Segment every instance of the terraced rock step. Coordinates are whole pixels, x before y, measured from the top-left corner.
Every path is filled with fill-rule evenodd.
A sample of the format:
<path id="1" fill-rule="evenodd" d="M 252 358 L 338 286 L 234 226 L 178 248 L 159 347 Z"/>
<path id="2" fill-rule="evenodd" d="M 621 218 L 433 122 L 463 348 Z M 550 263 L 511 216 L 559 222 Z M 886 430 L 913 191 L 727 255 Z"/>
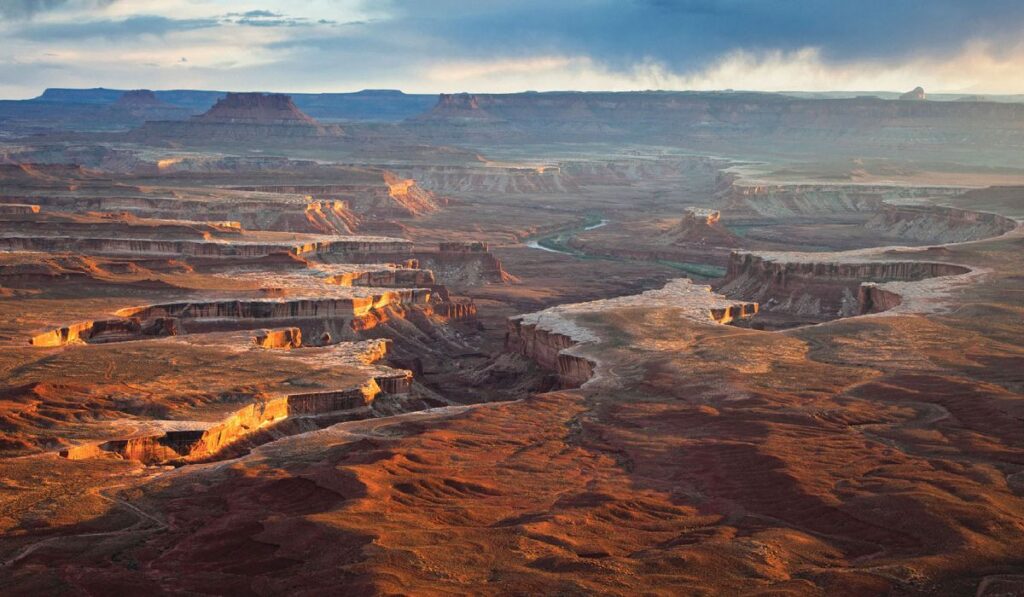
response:
<path id="1" fill-rule="evenodd" d="M 261 199 L 240 193 L 229 202 L 219 202 L 198 198 L 147 196 L 108 196 L 54 195 L 32 197 L 38 214 L 40 207 L 67 212 L 104 212 L 129 213 L 139 217 L 174 220 L 187 213 L 204 221 L 221 224 L 234 223 L 248 230 L 281 230 L 307 233 L 348 234 L 355 232 L 358 225 L 358 217 L 350 208 L 348 202 L 339 200 L 310 200 L 304 197 L 273 195 Z M 22 203 L 14 203 L 27 199 L 0 196 L 0 214 L 25 214 Z"/>
<path id="2" fill-rule="evenodd" d="M 752 317 L 758 313 L 758 303 L 731 300 L 713 292 L 709 286 L 698 285 L 685 278 L 669 281 L 663 288 L 634 295 L 588 302 L 555 306 L 545 310 L 508 319 L 505 340 L 505 349 L 528 357 L 544 368 L 556 373 L 563 387 L 578 387 L 594 377 L 596 363 L 574 350 L 582 344 L 597 342 L 599 338 L 595 333 L 577 321 L 577 316 L 625 308 L 671 308 L 688 320 L 709 324 L 727 324 Z"/>
<path id="3" fill-rule="evenodd" d="M 96 444 L 77 446 L 60 452 L 61 457 L 74 460 L 112 456 L 149 465 L 162 464 L 182 465 L 198 462 L 208 462 L 233 455 L 232 448 L 239 447 L 243 452 L 255 445 L 281 437 L 346 420 L 364 418 L 371 415 L 367 411 L 378 397 L 407 395 L 412 389 L 413 373 L 407 371 L 397 371 L 392 374 L 381 375 L 357 386 L 332 390 L 298 393 L 258 400 L 235 412 L 222 421 L 207 428 L 167 432 L 163 434 L 106 441 Z M 305 419 L 304 424 L 295 425 L 301 419 Z M 286 428 L 286 423 L 292 423 L 291 429 Z"/>
<path id="4" fill-rule="evenodd" d="M 891 237 L 917 241 L 950 243 L 976 240 L 999 236 L 1015 229 L 1018 225 L 1015 220 L 997 214 L 935 206 L 888 205 L 864 225 L 870 230 L 877 231 Z"/>
<path id="5" fill-rule="evenodd" d="M 379 397 L 408 395 L 412 389 L 413 376 L 411 371 L 378 368 L 367 381 L 350 387 L 296 393 L 259 399 L 241 408 L 218 422 L 202 428 L 170 431 L 156 435 L 113 440 L 101 443 L 74 447 L 61 451 L 60 456 L 74 460 L 110 456 L 139 461 L 148 464 L 182 464 L 214 460 L 234 454 L 235 449 L 247 450 L 253 446 L 287 435 L 343 420 L 368 416 L 367 411 Z M 387 354 L 390 344 L 388 340 L 377 340 L 346 346 L 338 346 L 336 350 L 350 352 L 352 357 L 368 364 L 378 361 Z M 298 419 L 305 419 L 305 424 L 296 424 Z"/>
<path id="6" fill-rule="evenodd" d="M 430 301 L 431 293 L 429 289 L 395 289 L 366 295 L 341 298 L 311 298 L 178 302 L 120 309 L 116 314 L 122 317 L 132 317 L 148 320 L 158 317 L 174 317 L 184 319 L 220 319 L 225 318 L 268 319 L 311 318 L 351 318 L 368 314 L 373 310 L 392 305 L 425 305 Z"/>
<path id="7" fill-rule="evenodd" d="M 886 260 L 884 256 L 870 252 L 832 253 L 762 253 L 732 252 L 726 276 L 717 286 L 718 291 L 730 297 L 760 301 L 764 310 L 823 320 L 884 311 L 902 304 L 899 295 L 878 284 L 896 282 L 910 284 L 934 278 L 965 275 L 971 272 L 970 268 L 960 265 L 930 261 Z"/>
<path id="8" fill-rule="evenodd" d="M 230 242 L 190 240 L 163 240 L 144 238 L 43 236 L 39 237 L 10 235 L 0 238 L 0 251 L 59 252 L 70 252 L 100 255 L 149 255 L 207 257 L 261 257 L 279 253 L 287 253 L 298 256 L 328 254 L 356 255 L 360 254 L 373 255 L 378 261 L 381 255 L 401 255 L 410 253 L 412 245 L 407 241 L 382 237 L 356 237 L 348 239 L 285 243 L 281 242 L 234 241 Z"/>
<path id="9" fill-rule="evenodd" d="M 302 346 L 302 340 L 301 329 L 296 327 L 289 327 L 280 329 L 262 330 L 257 333 L 254 338 L 254 343 L 262 348 L 275 349 L 287 349 L 298 348 Z"/>
<path id="10" fill-rule="evenodd" d="M 284 322 L 299 320 L 340 321 L 358 327 L 366 326 L 360 319 L 370 318 L 389 307 L 427 307 L 431 300 L 431 289 L 396 289 L 382 292 L 341 298 L 255 299 L 179 302 L 124 308 L 114 312 L 120 319 L 83 321 L 35 334 L 29 339 L 32 346 L 49 347 L 81 342 L 92 343 L 143 339 L 147 337 L 176 335 L 183 332 L 210 331 L 214 330 L 187 325 L 188 321 L 206 322 L 213 319 L 213 328 L 236 329 L 252 328 L 255 321 L 275 320 Z M 445 307 L 443 303 L 437 307 L 443 312 L 447 309 L 455 313 L 460 310 L 456 307 Z"/>

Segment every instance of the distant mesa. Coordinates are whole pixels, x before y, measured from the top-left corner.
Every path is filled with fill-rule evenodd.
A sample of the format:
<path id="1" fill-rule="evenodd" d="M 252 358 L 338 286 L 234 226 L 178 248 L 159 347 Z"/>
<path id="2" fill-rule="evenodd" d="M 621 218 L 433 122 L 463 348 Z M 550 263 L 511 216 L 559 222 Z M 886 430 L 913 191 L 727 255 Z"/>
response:
<path id="1" fill-rule="evenodd" d="M 481 108 L 479 98 L 475 95 L 467 93 L 458 93 L 454 94 L 441 94 L 438 103 L 428 116 L 437 116 L 447 118 L 464 118 L 489 119 L 493 117 L 486 111 Z"/>
<path id="2" fill-rule="evenodd" d="M 188 139 L 203 143 L 259 139 L 282 141 L 292 138 L 307 139 L 314 137 L 337 137 L 345 135 L 343 129 L 336 125 L 323 125 L 297 108 L 290 96 L 283 94 L 261 93 L 241 93 L 229 92 L 204 113 L 182 121 L 148 121 L 141 127 L 131 132 L 132 137 L 148 142 L 157 139 Z"/>
<path id="3" fill-rule="evenodd" d="M 899 98 L 901 100 L 912 100 L 917 101 L 926 100 L 926 95 L 924 89 L 919 86 L 906 93 L 902 94 Z"/>
<path id="4" fill-rule="evenodd" d="M 318 126 L 318 122 L 298 109 L 290 96 L 284 94 L 240 93 L 229 92 L 204 114 L 194 117 L 196 122 L 230 124 L 273 124 Z"/>
<path id="5" fill-rule="evenodd" d="M 152 90 L 144 89 L 125 91 L 115 103 L 116 106 L 127 107 L 167 107 L 157 97 Z"/>

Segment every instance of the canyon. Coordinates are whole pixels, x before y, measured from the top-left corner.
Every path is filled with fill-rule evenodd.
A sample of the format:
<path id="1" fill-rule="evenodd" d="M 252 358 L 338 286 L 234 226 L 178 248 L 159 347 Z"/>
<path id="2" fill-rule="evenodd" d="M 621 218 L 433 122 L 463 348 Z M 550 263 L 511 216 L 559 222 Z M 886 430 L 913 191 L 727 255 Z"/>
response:
<path id="1" fill-rule="evenodd" d="M 935 93 L 852 98 L 737 92 L 571 92 L 421 95 L 381 90 L 344 94 L 292 94 L 173 90 L 50 89 L 34 100 L 0 103 L 0 402 L 0 590 L 5 594 L 568 594 L 1003 595 L 1024 591 L 1024 433 L 1022 427 L 1024 176 L 1018 153 L 1023 106 L 1012 101 L 940 101 Z"/>

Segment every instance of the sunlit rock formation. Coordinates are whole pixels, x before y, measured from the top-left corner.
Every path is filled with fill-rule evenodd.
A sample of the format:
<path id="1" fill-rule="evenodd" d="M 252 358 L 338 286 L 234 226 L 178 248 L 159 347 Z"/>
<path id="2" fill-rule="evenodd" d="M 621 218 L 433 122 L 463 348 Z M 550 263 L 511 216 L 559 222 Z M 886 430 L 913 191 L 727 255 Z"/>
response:
<path id="1" fill-rule="evenodd" d="M 367 381 L 348 387 L 302 392 L 259 399 L 237 410 L 219 421 L 188 430 L 175 430 L 155 435 L 113 440 L 107 442 L 72 447 L 61 451 L 62 456 L 73 460 L 110 456 L 152 464 L 168 463 L 179 464 L 207 461 L 242 453 L 252 447 L 280 437 L 360 416 L 363 409 L 372 408 L 375 399 L 385 395 L 406 395 L 412 391 L 412 372 L 374 365 L 388 354 L 389 340 L 373 340 L 367 342 L 343 344 L 321 349 L 313 349 L 313 354 L 303 355 L 297 350 L 295 358 L 317 358 L 347 366 L 361 363 L 366 372 Z"/>
<path id="2" fill-rule="evenodd" d="M 733 247 L 739 244 L 738 239 L 720 223 L 721 215 L 719 211 L 710 208 L 688 207 L 678 226 L 669 232 L 674 244 L 722 247 Z"/>
<path id="3" fill-rule="evenodd" d="M 288 327 L 288 328 L 261 330 L 254 337 L 254 343 L 262 348 L 275 349 L 287 349 L 298 348 L 302 346 L 302 340 L 301 329 L 296 327 Z"/>

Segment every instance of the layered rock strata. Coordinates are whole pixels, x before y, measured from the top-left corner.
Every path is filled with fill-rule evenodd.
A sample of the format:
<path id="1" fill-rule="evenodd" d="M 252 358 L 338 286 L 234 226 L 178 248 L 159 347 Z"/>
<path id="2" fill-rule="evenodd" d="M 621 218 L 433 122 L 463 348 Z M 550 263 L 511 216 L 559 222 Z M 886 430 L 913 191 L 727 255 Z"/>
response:
<path id="1" fill-rule="evenodd" d="M 954 264 L 924 261 L 894 261 L 872 260 L 871 253 L 759 253 L 732 252 L 725 277 L 717 286 L 718 291 L 730 297 L 759 301 L 766 311 L 775 311 L 813 318 L 830 319 L 880 311 L 896 306 L 901 302 L 874 284 L 891 282 L 915 283 L 932 278 L 964 275 L 971 272 L 970 268 Z"/>
<path id="2" fill-rule="evenodd" d="M 886 205 L 865 224 L 866 228 L 889 237 L 924 242 L 951 243 L 977 240 L 999 236 L 1016 229 L 1018 224 L 1015 220 L 997 214 L 936 206 Z"/>
<path id="3" fill-rule="evenodd" d="M 333 422 L 335 417 L 357 417 L 356 411 L 370 407 L 377 398 L 384 395 L 405 395 L 412 390 L 412 375 L 410 371 L 374 367 L 367 370 L 368 380 L 349 387 L 311 391 L 261 398 L 243 407 L 217 422 L 198 429 L 169 431 L 162 434 L 109 441 L 99 444 L 79 446 L 61 451 L 64 458 L 79 459 L 111 456 L 153 464 L 182 464 L 213 460 L 232 454 L 234 448 L 245 449 L 279 436 Z M 389 350 L 390 340 L 374 340 L 366 342 L 332 347 L 334 360 L 347 363 L 358 362 L 369 365 L 383 358 Z M 295 424 L 300 419 L 310 419 L 309 425 Z"/>
<path id="4" fill-rule="evenodd" d="M 501 262 L 489 249 L 486 243 L 471 241 L 465 242 L 441 242 L 436 251 L 417 251 L 413 254 L 422 267 L 432 270 L 439 280 L 447 284 L 458 285 L 475 285 L 487 282 L 508 282 L 513 278 L 505 271 Z"/>
<path id="5" fill-rule="evenodd" d="M 709 286 L 698 285 L 686 278 L 669 281 L 663 288 L 635 295 L 575 304 L 561 305 L 538 312 L 511 318 L 507 321 L 505 349 L 530 358 L 543 368 L 555 372 L 562 387 L 578 387 L 593 377 L 597 363 L 583 355 L 579 350 L 580 345 L 597 342 L 599 337 L 576 319 L 582 315 L 632 308 L 653 309 L 671 309 L 687 319 L 706 324 L 726 324 L 753 317 L 758 311 L 757 303 L 732 300 L 713 292 Z"/>
<path id="6" fill-rule="evenodd" d="M 67 252 L 102 255 L 152 255 L 214 257 L 261 257 L 279 253 L 289 253 L 293 255 L 348 254 L 357 255 L 397 255 L 408 254 L 411 250 L 411 242 L 383 237 L 359 237 L 292 243 L 276 243 L 238 240 L 229 242 L 187 240 L 166 240 L 146 238 L 95 238 L 56 236 L 7 236 L 0 238 L 0 251 L 57 252 Z"/>
<path id="7" fill-rule="evenodd" d="M 302 340 L 301 329 L 296 327 L 287 327 L 289 328 L 262 330 L 254 336 L 254 343 L 262 348 L 275 349 L 287 349 L 298 348 L 302 346 Z"/>

